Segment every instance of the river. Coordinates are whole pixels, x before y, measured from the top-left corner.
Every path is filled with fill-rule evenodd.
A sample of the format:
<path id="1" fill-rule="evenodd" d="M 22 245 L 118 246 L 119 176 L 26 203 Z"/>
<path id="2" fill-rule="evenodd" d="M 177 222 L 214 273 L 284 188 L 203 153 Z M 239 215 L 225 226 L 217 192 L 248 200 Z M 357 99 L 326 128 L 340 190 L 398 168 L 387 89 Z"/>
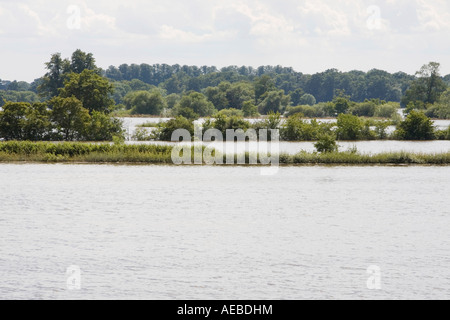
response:
<path id="1" fill-rule="evenodd" d="M 259 168 L 243 167 L 205 167 L 82 165 L 0 164 L 0 207 L 0 299 L 450 299 L 450 240 L 449 236 L 450 214 L 448 201 L 450 168 L 417 166 L 403 167 L 330 167 L 326 166 L 284 167 L 274 176 L 261 176 Z M 79 291 L 66 282 L 72 276 L 65 273 L 71 265 L 79 268 Z M 381 272 L 376 275 L 380 285 L 374 289 L 366 284 L 372 275 L 366 272 L 371 265 Z"/>

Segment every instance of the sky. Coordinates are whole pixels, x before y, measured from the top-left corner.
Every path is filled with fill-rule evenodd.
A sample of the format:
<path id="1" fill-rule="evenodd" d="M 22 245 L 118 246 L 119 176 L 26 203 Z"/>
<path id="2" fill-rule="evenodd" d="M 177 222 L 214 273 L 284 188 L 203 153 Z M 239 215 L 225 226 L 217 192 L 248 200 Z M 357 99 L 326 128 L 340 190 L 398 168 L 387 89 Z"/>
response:
<path id="1" fill-rule="evenodd" d="M 188 65 L 241 66 L 280 65 L 293 68 L 297 71 L 311 74 L 333 68 L 343 71 L 358 70 L 366 71 L 375 68 L 393 72 L 401 71 L 413 74 L 423 65 L 431 61 L 441 62 L 441 74 L 450 74 L 450 63 L 448 59 L 450 51 L 450 1 L 446 0 L 211 0 L 97 0 L 86 1 L 76 0 L 0 0 L 0 79 L 32 81 L 46 73 L 44 63 L 50 59 L 51 54 L 59 52 L 65 57 L 69 57 L 77 49 L 93 53 L 99 67 L 106 69 L 111 65 L 118 66 L 124 63 L 160 63 Z"/>

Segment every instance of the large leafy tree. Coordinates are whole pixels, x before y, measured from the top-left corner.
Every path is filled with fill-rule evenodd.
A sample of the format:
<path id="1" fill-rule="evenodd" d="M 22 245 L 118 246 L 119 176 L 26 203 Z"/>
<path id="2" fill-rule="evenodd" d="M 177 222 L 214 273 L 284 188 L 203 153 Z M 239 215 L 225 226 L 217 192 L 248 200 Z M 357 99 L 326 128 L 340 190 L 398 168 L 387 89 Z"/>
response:
<path id="1" fill-rule="evenodd" d="M 176 107 L 176 109 L 180 110 L 186 108 L 191 108 L 194 112 L 202 117 L 211 116 L 217 112 L 214 106 L 203 94 L 196 92 L 191 92 L 190 94 L 183 97 L 180 101 Z"/>
<path id="2" fill-rule="evenodd" d="M 21 102 L 8 102 L 3 106 L 3 110 L 0 114 L 0 137 L 1 137 L 7 140 L 28 140 L 37 141 L 44 140 L 48 138 L 52 128 L 50 121 L 50 113 L 47 108 L 47 105 L 43 103 L 35 103 L 33 104 Z"/>
<path id="3" fill-rule="evenodd" d="M 268 114 L 272 112 L 276 113 L 278 112 L 282 113 L 290 103 L 290 96 L 285 95 L 283 90 L 276 90 L 270 91 L 265 93 L 262 97 L 264 98 L 258 107 L 261 114 Z"/>
<path id="4" fill-rule="evenodd" d="M 96 66 L 94 57 L 92 53 L 86 53 L 80 50 L 76 50 L 72 55 L 71 59 L 63 59 L 60 53 L 56 53 L 51 56 L 50 61 L 45 64 L 47 72 L 42 79 L 40 84 L 37 88 L 38 93 L 43 97 L 49 99 L 59 95 L 59 89 L 63 88 L 66 81 L 70 73 L 81 73 L 85 70 L 91 70 L 100 75 L 100 69 Z"/>
<path id="5" fill-rule="evenodd" d="M 74 97 L 63 98 L 61 97 L 55 97 L 49 102 L 52 107 L 52 114 L 51 119 L 60 135 L 60 138 L 66 141 L 82 140 L 86 133 L 86 125 L 90 119 L 89 111 L 83 107 L 83 105 L 81 101 Z"/>
<path id="6" fill-rule="evenodd" d="M 72 55 L 70 65 L 70 71 L 76 73 L 81 73 L 85 70 L 92 70 L 99 74 L 100 74 L 100 69 L 96 66 L 95 59 L 92 53 L 86 53 L 78 49 Z"/>
<path id="7" fill-rule="evenodd" d="M 48 71 L 42 79 L 42 83 L 38 87 L 37 89 L 40 95 L 45 98 L 51 98 L 57 96 L 59 93 L 59 89 L 63 87 L 64 85 L 65 76 L 71 71 L 70 62 L 66 59 L 62 59 L 60 52 L 52 55 L 50 61 L 45 64 Z"/>
<path id="8" fill-rule="evenodd" d="M 431 62 L 428 64 L 423 66 L 416 74 L 417 79 L 413 81 L 410 87 L 406 92 L 402 100 L 402 105 L 407 106 L 412 104 L 419 108 L 424 108 L 428 104 L 433 104 L 438 101 L 442 93 L 446 90 L 447 86 L 446 84 L 440 75 L 440 64 L 435 62 Z"/>
<path id="9" fill-rule="evenodd" d="M 29 103 L 19 103 L 7 102 L 3 107 L 3 111 L 0 112 L 0 136 L 7 140 L 24 140 L 24 128 L 26 120 L 26 114 Z"/>
<path id="10" fill-rule="evenodd" d="M 124 98 L 124 102 L 127 108 L 127 109 L 131 109 L 133 114 L 139 114 L 160 115 L 165 108 L 167 108 L 167 104 L 164 98 L 159 90 L 153 90 L 152 92 L 146 91 L 139 91 L 133 92 L 129 94 Z"/>
<path id="11" fill-rule="evenodd" d="M 97 111 L 109 113 L 114 105 L 114 101 L 111 97 L 114 91 L 113 85 L 106 79 L 97 74 L 94 70 L 86 70 L 79 74 L 73 73 L 69 75 L 64 87 L 60 91 L 60 98 L 66 98 L 75 97 L 81 102 L 83 107 L 87 109 L 91 115 L 93 111 Z"/>

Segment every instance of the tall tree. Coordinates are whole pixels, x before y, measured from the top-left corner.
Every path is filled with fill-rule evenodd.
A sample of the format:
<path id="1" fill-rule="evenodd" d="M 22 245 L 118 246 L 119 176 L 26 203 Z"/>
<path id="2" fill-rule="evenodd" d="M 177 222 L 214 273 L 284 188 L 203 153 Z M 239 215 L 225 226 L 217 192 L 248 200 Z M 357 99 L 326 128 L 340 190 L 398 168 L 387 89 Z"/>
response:
<path id="1" fill-rule="evenodd" d="M 114 101 L 111 97 L 114 91 L 113 85 L 106 79 L 97 74 L 94 70 L 85 70 L 81 74 L 72 73 L 69 75 L 67 80 L 63 89 L 60 90 L 60 98 L 67 98 L 74 97 L 81 101 L 83 107 L 89 110 L 89 113 L 96 111 L 109 113 L 114 105 Z"/>
<path id="2" fill-rule="evenodd" d="M 87 69 L 88 70 L 92 70 L 98 72 L 96 73 L 100 73 L 100 69 L 96 66 L 95 62 L 95 58 L 94 58 L 92 53 L 86 53 L 78 49 L 72 54 L 70 67 L 70 71 L 78 74 L 82 72 Z"/>
<path id="3" fill-rule="evenodd" d="M 52 55 L 50 61 L 45 64 L 48 71 L 44 76 L 41 83 L 37 89 L 40 96 L 46 98 L 51 98 L 57 96 L 59 93 L 59 89 L 64 86 L 65 76 L 70 70 L 70 63 L 68 59 L 62 59 L 60 52 Z"/>
<path id="4" fill-rule="evenodd" d="M 438 101 L 442 93 L 446 90 L 447 86 L 446 84 L 440 75 L 440 64 L 435 62 L 431 62 L 428 64 L 423 66 L 416 74 L 417 79 L 412 82 L 410 89 L 407 90 L 402 100 L 402 105 L 407 106 L 412 103 L 423 108 L 428 104 L 432 104 Z"/>

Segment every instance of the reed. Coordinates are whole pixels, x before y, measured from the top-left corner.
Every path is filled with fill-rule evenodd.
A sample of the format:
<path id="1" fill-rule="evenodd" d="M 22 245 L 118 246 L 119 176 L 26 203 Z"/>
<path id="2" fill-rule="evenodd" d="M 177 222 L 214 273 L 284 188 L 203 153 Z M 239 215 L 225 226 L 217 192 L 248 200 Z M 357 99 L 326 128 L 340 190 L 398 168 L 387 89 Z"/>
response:
<path id="1" fill-rule="evenodd" d="M 70 142 L 58 143 L 44 142 L 11 141 L 7 142 L 0 142 L 0 162 L 34 162 L 57 163 L 61 162 L 84 163 L 123 163 L 172 164 L 172 146 L 150 145 L 129 145 L 104 143 L 96 144 L 92 143 Z M 354 165 L 450 165 L 450 152 L 437 154 L 431 154 L 400 152 L 393 152 L 378 154 L 362 154 L 354 152 L 346 152 L 314 153 L 302 152 L 295 155 L 280 154 L 280 165 L 288 165 L 293 166 L 307 164 Z M 245 158 L 249 164 L 250 154 L 246 153 Z M 224 155 L 224 164 L 227 159 Z M 237 161 L 237 156 L 235 156 L 235 164 Z M 258 154 L 258 164 L 260 158 Z"/>

